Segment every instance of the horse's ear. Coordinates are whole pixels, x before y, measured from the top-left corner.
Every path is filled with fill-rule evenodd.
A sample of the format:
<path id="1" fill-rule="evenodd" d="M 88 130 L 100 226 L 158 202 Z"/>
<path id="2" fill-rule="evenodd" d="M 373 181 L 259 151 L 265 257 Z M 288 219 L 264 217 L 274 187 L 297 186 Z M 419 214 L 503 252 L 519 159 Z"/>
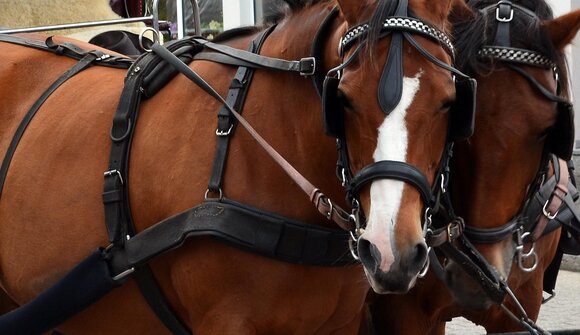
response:
<path id="1" fill-rule="evenodd" d="M 449 14 L 448 18 L 449 22 L 453 25 L 462 22 L 470 21 L 476 18 L 476 15 L 472 8 L 466 4 L 465 0 L 451 0 Z"/>
<path id="2" fill-rule="evenodd" d="M 337 0 L 338 6 L 347 23 L 351 26 L 357 24 L 361 17 L 362 17 L 363 11 L 368 5 L 375 1 L 369 0 Z"/>
<path id="3" fill-rule="evenodd" d="M 553 43 L 559 50 L 563 50 L 574 38 L 580 27 L 580 9 L 561 16 L 555 19 L 542 22 L 542 26 L 550 37 Z"/>

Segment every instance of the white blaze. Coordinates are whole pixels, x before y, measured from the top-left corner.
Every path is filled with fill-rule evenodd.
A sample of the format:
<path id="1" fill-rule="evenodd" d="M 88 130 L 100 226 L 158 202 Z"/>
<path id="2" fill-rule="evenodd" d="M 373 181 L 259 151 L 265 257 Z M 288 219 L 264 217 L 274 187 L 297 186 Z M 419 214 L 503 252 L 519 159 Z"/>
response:
<path id="1" fill-rule="evenodd" d="M 381 253 L 381 261 L 379 268 L 385 272 L 389 270 L 395 259 L 396 252 L 394 237 L 394 230 L 403 192 L 404 182 L 388 179 L 380 179 L 372 182 L 370 190 L 371 202 L 366 231 L 365 229 L 364 238 L 375 245 Z M 406 161 L 408 141 L 408 133 L 405 121 L 407 110 L 411 104 L 420 85 L 420 73 L 414 78 L 403 77 L 403 88 L 401 100 L 394 110 L 388 115 L 378 129 L 378 136 L 377 147 L 373 155 L 375 162 L 383 160 Z"/>

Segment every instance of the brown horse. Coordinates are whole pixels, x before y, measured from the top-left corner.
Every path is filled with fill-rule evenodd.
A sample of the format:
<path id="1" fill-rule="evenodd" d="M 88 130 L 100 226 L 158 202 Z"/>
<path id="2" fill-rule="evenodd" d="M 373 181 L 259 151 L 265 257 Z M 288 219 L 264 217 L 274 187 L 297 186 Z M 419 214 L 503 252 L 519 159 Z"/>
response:
<path id="1" fill-rule="evenodd" d="M 553 153 L 566 160 L 570 158 L 573 135 L 573 118 L 569 119 L 568 111 L 557 108 L 556 95 L 568 100 L 567 71 L 564 61 L 563 50 L 571 41 L 580 27 L 580 10 L 554 19 L 548 5 L 542 0 L 501 1 L 493 0 L 475 0 L 468 3 L 479 12 L 472 20 L 455 24 L 456 42 L 459 49 L 458 62 L 461 70 L 474 76 L 478 80 L 476 123 L 474 135 L 466 141 L 456 143 L 451 172 L 451 196 L 456 213 L 465 219 L 467 238 L 473 240 L 477 248 L 501 278 L 508 278 L 507 282 L 530 319 L 536 320 L 542 303 L 542 290 L 546 270 L 554 258 L 560 238 L 560 228 L 536 240 L 534 250 L 537 258 L 524 259 L 522 266 L 518 263 L 517 234 L 513 229 L 502 235 L 484 242 L 486 235 L 476 232 L 489 232 L 506 227 L 506 222 L 535 221 L 535 217 L 527 218 L 522 211 L 540 176 L 548 166 L 547 153 Z M 521 331 L 526 329 L 507 315 L 500 306 L 492 302 L 477 280 L 473 280 L 453 259 L 447 259 L 445 269 L 444 284 L 432 271 L 405 296 L 370 296 L 374 324 L 378 334 L 445 334 L 445 322 L 461 315 L 485 328 L 489 332 Z M 503 303 L 519 318 L 523 316 L 508 296 Z M 519 49 L 527 52 L 528 60 L 524 60 L 513 53 Z M 511 58 L 500 58 L 502 52 L 510 51 L 507 47 L 512 48 Z M 528 242 L 522 245 L 526 253 L 533 244 Z M 524 73 L 529 74 L 539 85 L 533 83 Z M 547 94 L 542 93 L 539 84 L 547 90 Z M 529 63 L 537 53 L 536 63 Z M 555 172 L 549 171 L 546 178 Z M 517 68 L 525 70 L 523 75 Z"/>
<path id="2" fill-rule="evenodd" d="M 162 220 L 203 202 L 208 193 L 219 201 L 227 198 L 277 214 L 317 226 L 336 228 L 302 197 L 301 190 L 243 129 L 232 136 L 220 192 L 207 192 L 216 142 L 216 112 L 221 105 L 182 75 L 177 76 L 155 95 L 142 103 L 132 140 L 128 172 L 107 169 L 107 155 L 112 148 L 109 137 L 112 118 L 123 87 L 124 76 L 128 80 L 140 70 L 134 67 L 130 75 L 119 69 L 98 66 L 89 68 L 65 82 L 44 102 L 22 136 L 9 165 L 0 201 L 0 270 L 2 287 L 16 303 L 25 304 L 56 282 L 91 251 L 109 245 L 101 196 L 104 170 L 107 178 L 121 176 L 127 185 L 132 219 L 138 233 Z M 407 41 L 399 51 L 404 65 L 395 77 L 402 90 L 388 117 L 372 92 L 378 92 L 381 76 L 376 67 L 385 65 L 392 35 L 382 35 L 382 22 L 407 2 L 341 0 L 290 2 L 292 10 L 267 37 L 260 53 L 272 57 L 297 60 L 308 56 L 322 22 L 329 23 L 317 47 L 322 49 L 320 59 L 324 72 L 340 66 L 341 77 L 336 94 L 342 99 L 350 168 L 354 173 L 375 161 L 400 160 L 423 172 L 427 183 L 432 184 L 446 139 L 450 103 L 456 97 L 451 72 L 433 63 Z M 180 248 L 156 257 L 150 264 L 162 292 L 179 318 L 196 334 L 354 334 L 359 327 L 363 303 L 369 286 L 359 265 L 336 267 L 311 266 L 282 262 L 238 249 L 208 236 L 188 240 Z M 246 98 L 244 114 L 250 124 L 298 170 L 333 199 L 343 199 L 344 192 L 334 176 L 336 156 L 335 141 L 324 135 L 320 112 L 320 100 L 310 82 L 296 74 L 257 69 Z M 381 179 L 359 189 L 361 209 L 370 217 L 358 249 L 366 274 L 377 292 L 408 291 L 428 257 L 421 227 L 425 203 L 417 189 L 403 182 Z M 0 154 L 3 158 L 20 122 L 37 99 L 57 77 L 76 63 L 72 59 L 9 43 L 0 43 L 3 59 L 0 65 Z M 132 278 L 123 285 L 57 328 L 67 334 L 160 334 L 168 332 L 146 304 Z M 416 36 L 420 48 L 449 65 L 452 57 L 439 39 L 448 28 L 448 12 L 466 7 L 462 1 L 410 0 L 407 10 L 439 31 L 439 36 Z M 236 68 L 200 59 L 189 65 L 224 96 Z M 259 33 L 254 29 L 225 35 L 223 44 L 244 50 Z M 336 53 L 341 38 L 349 28 L 358 28 L 342 40 L 343 55 Z M 368 28 L 359 24 L 371 21 L 369 37 L 355 34 Z M 325 21 L 336 5 L 340 13 Z M 81 48 L 91 50 L 92 46 L 75 41 Z"/>

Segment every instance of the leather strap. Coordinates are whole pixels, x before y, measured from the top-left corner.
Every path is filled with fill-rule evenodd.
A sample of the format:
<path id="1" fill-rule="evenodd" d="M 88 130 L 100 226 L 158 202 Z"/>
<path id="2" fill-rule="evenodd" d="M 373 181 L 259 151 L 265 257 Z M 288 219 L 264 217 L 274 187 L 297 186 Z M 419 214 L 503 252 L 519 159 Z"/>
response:
<path id="1" fill-rule="evenodd" d="M 318 95 L 322 99 L 323 85 L 326 75 L 324 71 L 324 64 L 322 63 L 324 59 L 324 47 L 326 43 L 326 39 L 330 32 L 331 24 L 338 15 L 340 11 L 339 11 L 338 7 L 334 7 L 331 11 L 322 22 L 314 39 L 311 50 L 311 55 L 318 63 L 316 67 L 315 72 L 312 78 L 314 86 Z"/>
<path id="2" fill-rule="evenodd" d="M 38 98 L 25 115 L 18 127 L 7 150 L 0 168 L 0 197 L 1 197 L 5 181 L 9 167 L 18 145 L 23 136 L 26 129 L 40 108 L 49 97 L 66 81 L 85 69 L 92 65 L 94 61 L 98 58 L 98 55 L 94 53 L 87 53 L 80 61 L 66 71 L 48 87 L 46 91 Z M 4 37 L 1 34 L 0 37 Z"/>
<path id="3" fill-rule="evenodd" d="M 563 202 L 564 197 L 568 194 L 568 190 L 567 185 L 569 181 L 568 169 L 565 161 L 561 159 L 558 159 L 558 166 L 554 166 L 554 169 L 559 169 L 559 173 L 554 173 L 557 177 L 557 183 L 552 193 L 551 199 L 545 204 L 542 210 L 542 214 L 538 220 L 536 225 L 532 233 L 532 241 L 538 240 L 542 235 L 549 221 L 557 216 L 559 210 Z"/>
<path id="4" fill-rule="evenodd" d="M 142 89 L 144 81 L 148 74 L 155 70 L 162 60 L 152 54 L 146 54 L 137 60 L 129 70 L 125 80 L 125 85 L 114 117 L 110 136 L 112 143 L 109 160 L 109 167 L 105 174 L 103 197 L 105 213 L 105 221 L 110 241 L 114 250 L 122 250 L 126 241 L 126 236 L 130 237 L 135 234 L 127 192 L 127 168 L 134 127 L 138 116 L 139 107 L 142 96 Z M 182 335 L 191 334 L 187 327 L 172 311 L 161 290 L 157 284 L 150 267 L 146 264 L 135 272 L 134 277 L 143 295 L 152 309 L 162 322 L 172 333 Z M 182 40 L 168 43 L 167 47 L 173 50 L 179 50 L 188 46 L 189 42 Z"/>
<path id="5" fill-rule="evenodd" d="M 246 250 L 276 259 L 292 263 L 317 266 L 341 266 L 352 264 L 353 260 L 348 250 L 348 242 L 350 235 L 346 232 L 303 223 L 232 201 L 226 198 L 220 200 L 208 200 L 199 205 L 160 222 L 141 232 L 126 242 L 125 249 L 112 249 L 114 273 L 121 273 L 128 268 L 141 266 L 156 256 L 180 246 L 186 239 L 196 236 L 212 236 Z"/>
<path id="6" fill-rule="evenodd" d="M 208 190 L 223 197 L 222 188 L 223 175 L 229 146 L 230 139 L 235 130 L 235 120 L 227 108 L 222 106 L 218 113 L 218 125 L 216 131 L 216 147 L 215 152 L 208 189 Z M 246 96 L 253 77 L 254 70 L 240 65 L 230 85 L 226 102 L 241 113 Z M 263 43 L 267 37 L 276 27 L 272 26 L 263 31 L 251 42 L 250 51 L 256 53 L 260 50 Z"/>
<path id="7" fill-rule="evenodd" d="M 66 56 L 75 59 L 80 60 L 90 53 L 97 55 L 96 63 L 105 66 L 119 68 L 127 68 L 134 62 L 131 58 L 120 56 L 112 56 L 97 50 L 88 51 L 68 42 L 58 44 L 54 42 L 52 36 L 43 41 L 34 40 L 12 35 L 0 34 L 0 42 L 5 42 L 20 45 L 54 53 L 54 54 Z"/>
<path id="8" fill-rule="evenodd" d="M 405 162 L 384 160 L 368 165 L 362 169 L 353 177 L 347 190 L 349 199 L 357 197 L 361 188 L 368 183 L 378 179 L 396 179 L 413 185 L 419 192 L 424 203 L 429 204 L 432 198 L 430 186 L 424 174 L 415 167 Z"/>
<path id="9" fill-rule="evenodd" d="M 489 298 L 497 304 L 501 304 L 507 293 L 503 288 L 501 279 L 494 268 L 489 265 L 489 264 L 471 243 L 463 235 L 457 239 L 464 247 L 465 252 L 455 247 L 449 243 L 442 244 L 439 248 L 448 258 L 452 259 L 471 277 L 477 282 L 487 294 Z"/>
<path id="10" fill-rule="evenodd" d="M 218 44 L 199 38 L 192 38 L 193 41 L 207 48 L 221 53 L 227 57 L 228 56 L 248 63 L 253 65 L 257 68 L 264 68 L 298 73 L 305 76 L 309 76 L 314 74 L 316 70 L 316 60 L 312 57 L 307 57 L 297 61 L 291 61 L 259 55 L 243 50 L 237 49 L 224 45 Z"/>
<path id="11" fill-rule="evenodd" d="M 503 1 L 498 3 L 496 10 L 496 14 L 497 28 L 496 35 L 494 41 L 494 45 L 503 46 L 509 47 L 511 45 L 510 38 L 510 23 L 512 20 L 514 15 L 514 11 L 511 2 L 507 1 Z"/>
<path id="12" fill-rule="evenodd" d="M 465 229 L 465 225 L 463 219 L 458 217 L 443 227 L 436 229 L 428 229 L 426 234 L 425 239 L 427 246 L 432 247 L 438 247 L 446 243 L 451 243 L 462 235 Z"/>

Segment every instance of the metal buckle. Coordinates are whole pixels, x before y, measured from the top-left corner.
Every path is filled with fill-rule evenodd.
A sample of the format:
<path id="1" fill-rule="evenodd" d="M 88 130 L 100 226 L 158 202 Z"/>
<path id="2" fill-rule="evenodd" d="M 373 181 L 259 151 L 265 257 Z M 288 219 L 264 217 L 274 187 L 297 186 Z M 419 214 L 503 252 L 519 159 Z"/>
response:
<path id="1" fill-rule="evenodd" d="M 542 209 L 543 215 L 550 220 L 554 219 L 558 215 L 559 211 L 557 211 L 553 214 L 547 211 L 547 206 L 550 201 L 550 199 L 548 199 L 545 203 Z"/>
<path id="2" fill-rule="evenodd" d="M 112 280 L 116 282 L 120 281 L 124 279 L 135 271 L 135 268 L 133 267 L 128 269 L 113 277 Z"/>
<path id="3" fill-rule="evenodd" d="M 500 17 L 500 7 L 496 8 L 496 20 L 500 22 L 504 22 L 505 23 L 510 22 L 513 20 L 514 12 L 513 7 L 510 11 L 510 15 L 508 18 Z"/>
<path id="4" fill-rule="evenodd" d="M 451 227 L 453 223 L 449 223 L 447 226 L 447 230 L 448 240 L 449 242 L 453 241 L 453 237 L 454 237 L 451 229 L 453 228 Z"/>
<path id="5" fill-rule="evenodd" d="M 223 131 L 218 129 L 217 128 L 215 134 L 218 136 L 228 136 L 231 132 L 233 128 L 233 124 L 232 123 L 227 131 Z"/>
<path id="6" fill-rule="evenodd" d="M 441 191 L 444 195 L 446 193 L 445 182 L 445 176 L 442 172 L 441 176 L 441 180 L 440 185 Z"/>
<path id="7" fill-rule="evenodd" d="M 301 65 L 304 62 L 310 62 L 311 66 L 309 70 L 302 70 L 302 67 L 300 70 L 300 75 L 303 76 L 311 76 L 315 74 L 316 70 L 316 61 L 315 57 L 305 57 L 307 58 L 302 58 L 300 61 Z"/>
<path id="8" fill-rule="evenodd" d="M 119 170 L 114 169 L 112 170 L 111 170 L 104 172 L 104 176 L 107 177 L 114 175 L 117 175 L 119 177 L 121 184 L 124 184 L 124 182 L 121 174 Z"/>
<path id="9" fill-rule="evenodd" d="M 326 217 L 329 221 L 330 220 L 332 219 L 332 215 L 334 208 L 333 209 L 333 204 L 330 199 L 326 198 L 328 199 L 326 199 L 328 203 L 330 208 L 329 209 L 329 210 L 326 215 Z"/>

